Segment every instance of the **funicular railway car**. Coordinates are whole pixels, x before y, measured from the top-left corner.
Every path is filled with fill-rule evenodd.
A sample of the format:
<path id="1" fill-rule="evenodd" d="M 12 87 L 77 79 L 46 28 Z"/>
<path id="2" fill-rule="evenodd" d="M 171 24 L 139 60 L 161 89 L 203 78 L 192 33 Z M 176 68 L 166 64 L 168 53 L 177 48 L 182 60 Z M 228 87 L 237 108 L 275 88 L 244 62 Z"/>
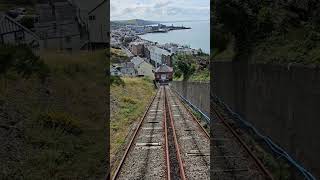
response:
<path id="1" fill-rule="evenodd" d="M 162 84 L 168 84 L 171 80 L 172 82 L 173 74 L 173 68 L 166 65 L 167 64 L 163 64 L 161 65 L 156 69 L 154 73 L 155 75 L 155 82 Z"/>

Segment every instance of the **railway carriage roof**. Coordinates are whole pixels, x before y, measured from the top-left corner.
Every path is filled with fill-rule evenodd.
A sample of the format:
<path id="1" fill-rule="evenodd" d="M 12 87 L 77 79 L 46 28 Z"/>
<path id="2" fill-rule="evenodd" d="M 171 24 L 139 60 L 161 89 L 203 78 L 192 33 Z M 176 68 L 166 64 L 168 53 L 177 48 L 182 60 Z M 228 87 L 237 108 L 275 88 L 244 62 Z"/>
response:
<path id="1" fill-rule="evenodd" d="M 173 72 L 173 68 L 166 65 L 167 64 L 163 64 L 161 65 L 157 68 L 155 72 Z"/>

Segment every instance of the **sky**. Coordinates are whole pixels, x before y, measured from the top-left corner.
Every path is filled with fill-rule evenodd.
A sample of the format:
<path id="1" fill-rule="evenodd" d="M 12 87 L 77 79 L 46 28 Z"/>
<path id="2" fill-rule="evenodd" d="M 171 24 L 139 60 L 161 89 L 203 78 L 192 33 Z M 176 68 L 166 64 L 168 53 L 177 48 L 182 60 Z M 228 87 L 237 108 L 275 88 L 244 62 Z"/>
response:
<path id="1" fill-rule="evenodd" d="M 140 19 L 158 21 L 169 21 L 192 20 L 210 20 L 210 0 L 110 0 L 110 6 L 111 20 L 117 20 Z"/>

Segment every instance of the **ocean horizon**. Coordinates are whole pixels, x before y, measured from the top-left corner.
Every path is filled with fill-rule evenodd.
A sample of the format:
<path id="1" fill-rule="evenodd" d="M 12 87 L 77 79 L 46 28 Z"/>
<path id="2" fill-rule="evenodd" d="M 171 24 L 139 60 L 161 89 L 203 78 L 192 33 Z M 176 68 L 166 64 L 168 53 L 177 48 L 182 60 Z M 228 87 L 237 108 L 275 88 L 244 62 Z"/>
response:
<path id="1" fill-rule="evenodd" d="M 163 23 L 161 24 L 178 26 L 191 27 L 191 29 L 180 30 L 176 30 L 170 31 L 166 33 L 149 33 L 142 35 L 138 35 L 143 39 L 145 39 L 150 41 L 157 42 L 160 44 L 170 43 L 174 43 L 182 45 L 187 45 L 194 49 L 202 49 L 203 52 L 210 54 L 210 20 L 199 20 L 197 21 L 174 21 L 167 23 Z"/>

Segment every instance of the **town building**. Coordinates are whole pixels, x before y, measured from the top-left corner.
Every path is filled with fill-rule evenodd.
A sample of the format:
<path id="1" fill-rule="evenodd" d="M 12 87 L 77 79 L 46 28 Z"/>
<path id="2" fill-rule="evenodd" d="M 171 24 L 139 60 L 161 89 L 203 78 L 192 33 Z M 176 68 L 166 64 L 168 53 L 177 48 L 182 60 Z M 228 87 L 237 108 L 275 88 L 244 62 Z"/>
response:
<path id="1" fill-rule="evenodd" d="M 137 76 L 145 76 L 153 78 L 154 75 L 153 70 L 154 72 L 154 67 L 149 63 L 143 60 L 145 59 L 138 57 L 133 57 L 131 60 L 131 61 L 134 65 L 134 69 L 135 68 L 137 72 Z"/>
<path id="2" fill-rule="evenodd" d="M 136 56 L 144 57 L 144 46 L 143 42 L 132 42 L 131 44 L 130 42 L 130 46 L 129 44 L 132 54 Z"/>
<path id="3" fill-rule="evenodd" d="M 121 63 L 121 72 L 123 76 L 129 76 L 133 77 L 131 76 L 136 76 L 137 74 L 137 73 L 134 67 L 134 63 L 130 62 L 124 62 L 126 63 Z"/>
<path id="4" fill-rule="evenodd" d="M 156 69 L 159 65 L 163 64 L 167 64 L 168 66 L 172 66 L 171 60 L 171 56 L 172 54 L 166 50 L 158 47 L 156 46 L 148 46 L 148 50 L 150 53 L 150 63 L 156 67 Z"/>
<path id="5" fill-rule="evenodd" d="M 109 14 L 107 11 L 109 8 L 107 0 L 100 0 L 100 2 L 96 0 L 97 1 L 90 1 L 90 3 L 94 4 L 94 8 L 91 9 L 88 13 L 87 20 L 86 18 L 87 23 L 87 27 L 89 34 L 89 38 L 88 45 L 90 49 L 96 49 L 107 48 L 109 44 L 110 35 L 109 24 Z M 87 1 L 88 3 L 88 0 L 84 0 Z"/>
<path id="6" fill-rule="evenodd" d="M 147 44 L 146 46 L 145 44 L 144 49 L 144 56 L 150 63 L 150 52 Z"/>
<path id="7" fill-rule="evenodd" d="M 39 50 L 40 44 L 40 38 L 34 33 L 10 17 L 4 14 L 5 13 L 0 13 L 0 44 L 8 44 L 17 45 L 24 44 L 33 49 L 34 50 Z"/>

